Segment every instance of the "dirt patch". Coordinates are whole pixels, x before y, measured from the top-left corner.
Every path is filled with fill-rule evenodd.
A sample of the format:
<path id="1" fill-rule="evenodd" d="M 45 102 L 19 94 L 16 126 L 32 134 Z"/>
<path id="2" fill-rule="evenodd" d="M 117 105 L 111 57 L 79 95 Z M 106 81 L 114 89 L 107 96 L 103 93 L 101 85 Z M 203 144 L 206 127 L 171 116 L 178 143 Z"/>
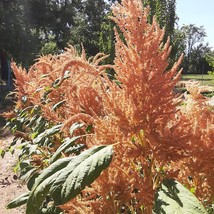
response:
<path id="1" fill-rule="evenodd" d="M 13 169 L 17 162 L 18 156 L 18 151 L 16 151 L 13 155 L 9 152 L 5 154 L 4 158 L 0 158 L 0 170 L 1 168 L 0 175 L 0 214 L 24 214 L 25 212 L 25 208 L 26 207 L 22 206 L 16 209 L 12 209 L 10 210 L 6 209 L 6 206 L 9 202 L 17 197 L 23 193 L 27 191 L 27 189 L 25 185 L 21 183 L 17 176 L 14 172 Z M 0 97 L 0 149 L 2 149 L 8 146 L 12 142 L 13 136 L 8 130 L 4 129 L 5 121 L 1 114 L 2 113 L 9 110 L 13 108 L 12 101 L 9 99 L 5 99 L 5 97 L 1 96 Z"/>
<path id="2" fill-rule="evenodd" d="M 16 174 L 14 173 L 13 169 L 17 162 L 17 158 L 18 154 L 16 151 L 12 156 L 12 154 L 8 152 L 3 159 L 1 157 L 0 160 L 0 170 L 1 168 L 0 175 L 0 213 L 3 214 L 12 214 L 10 213 L 17 214 L 21 214 L 25 213 L 25 207 L 23 206 L 16 209 L 9 210 L 5 207 L 7 203 L 14 199 L 23 193 L 27 191 L 27 190 L 26 186 L 21 183 L 18 179 Z M 0 138 L 0 148 L 3 148 L 11 143 L 13 136 L 8 133 L 8 134 L 2 136 L 1 134 Z"/>

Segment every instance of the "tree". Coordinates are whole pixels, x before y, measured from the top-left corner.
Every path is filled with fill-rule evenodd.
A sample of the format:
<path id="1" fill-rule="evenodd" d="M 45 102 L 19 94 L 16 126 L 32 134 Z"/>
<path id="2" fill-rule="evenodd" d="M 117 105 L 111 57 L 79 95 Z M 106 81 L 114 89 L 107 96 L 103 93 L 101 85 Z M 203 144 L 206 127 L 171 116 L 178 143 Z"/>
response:
<path id="1" fill-rule="evenodd" d="M 85 47 L 86 51 L 89 55 L 94 55 L 99 52 L 99 35 L 101 27 L 102 22 L 106 14 L 110 9 L 111 2 L 102 0 L 46 0 L 42 1 L 38 0 L 32 0 L 28 1 L 26 0 L 26 7 L 25 11 L 27 19 L 32 27 L 42 34 L 43 45 L 50 46 L 45 44 L 50 42 L 52 46 L 54 42 L 59 49 L 63 49 L 69 42 L 73 45 L 82 43 Z"/>
<path id="2" fill-rule="evenodd" d="M 206 60 L 210 66 L 212 71 L 214 71 L 214 51 L 212 50 L 210 50 L 206 55 Z"/>
<path id="3" fill-rule="evenodd" d="M 101 52 L 110 55 L 102 62 L 105 64 L 113 64 L 113 63 L 115 56 L 115 39 L 114 30 L 115 24 L 111 21 L 107 15 L 105 20 L 104 18 L 103 24 L 102 22 L 101 28 L 99 40 L 99 52 Z M 109 78 L 114 78 L 115 73 L 113 69 L 107 69 L 107 72 L 109 76 Z M 109 17 L 110 16 L 113 14 L 109 13 Z"/>
<path id="4" fill-rule="evenodd" d="M 185 33 L 179 28 L 175 28 L 174 31 L 173 36 L 172 34 L 171 39 L 173 43 L 171 55 L 173 57 L 170 59 L 173 63 L 174 60 L 179 58 L 184 52 L 186 47 L 185 37 Z"/>
<path id="5" fill-rule="evenodd" d="M 88 0 L 86 1 L 82 1 L 81 4 L 81 9 L 78 14 L 75 18 L 76 23 L 76 27 L 75 27 L 71 29 L 71 33 L 72 37 L 71 36 L 70 42 L 73 44 L 78 44 L 83 43 L 84 46 L 88 55 L 94 55 L 100 51 L 99 44 L 100 35 L 101 29 L 102 24 L 105 18 L 107 13 L 109 12 L 111 3 L 110 1 L 98 0 Z"/>
<path id="6" fill-rule="evenodd" d="M 104 20 L 101 26 L 100 36 L 99 41 L 99 46 L 100 52 L 102 52 L 110 55 L 108 59 L 107 58 L 109 64 L 110 63 L 113 61 L 110 59 L 113 59 L 115 55 L 114 50 L 114 31 L 113 29 L 115 25 L 109 18 L 108 15 Z M 109 16 L 111 15 L 113 14 L 109 14 Z"/>
<path id="7" fill-rule="evenodd" d="M 183 48 L 184 56 L 183 67 L 185 73 L 189 72 L 190 73 L 200 73 L 202 72 L 207 73 L 207 72 L 210 68 L 209 64 L 207 61 L 206 56 L 211 50 L 211 46 L 210 48 L 209 44 L 205 44 L 203 43 L 205 36 L 206 38 L 206 33 L 204 27 L 205 26 L 202 26 L 198 27 L 192 24 L 188 25 L 185 25 L 176 31 L 177 36 L 179 42 L 181 44 L 178 50 L 182 51 Z"/>
<path id="8" fill-rule="evenodd" d="M 211 69 L 208 62 L 206 58 L 207 52 L 208 54 L 211 50 L 211 48 L 206 42 L 206 44 L 201 43 L 194 48 L 193 49 L 191 53 L 191 58 L 190 62 L 189 71 L 196 74 L 206 73 Z"/>
<path id="9" fill-rule="evenodd" d="M 81 0 L 70 1 L 72 0 L 31 0 L 29 1 L 25 0 L 25 15 L 32 28 L 41 33 L 41 37 L 45 42 L 54 41 L 59 49 L 64 49 L 68 42 L 70 38 L 70 30 L 75 24 L 74 20 L 77 13 L 81 4 Z"/>
<path id="10" fill-rule="evenodd" d="M 38 38 L 36 34 L 30 28 L 30 27 L 26 21 L 24 15 L 24 1 L 20 0 L 8 1 L 4 0 L 0 2 L 0 24 L 1 22 L 0 29 L 0 50 L 4 52 L 9 59 L 11 57 L 18 62 L 26 65 L 35 58 L 35 56 L 38 50 Z"/>
<path id="11" fill-rule="evenodd" d="M 46 54 L 56 52 L 63 49 L 70 43 L 73 45 L 82 43 L 85 48 L 88 55 L 94 55 L 99 52 L 102 51 L 106 53 L 110 53 L 110 58 L 109 62 L 112 62 L 114 57 L 114 40 L 113 29 L 114 25 L 106 17 L 112 4 L 116 2 L 115 0 L 42 0 L 20 0 L 8 1 L 4 0 L 0 2 L 0 20 L 2 24 L 0 27 L 1 38 L 0 39 L 0 44 L 1 50 L 5 49 L 7 53 L 18 62 L 30 65 L 34 57 L 40 54 Z M 158 21 L 162 27 L 166 26 L 166 35 L 170 35 L 174 28 L 175 12 L 175 0 L 168 0 L 160 1 L 146 0 L 145 4 L 151 6 L 151 16 L 156 14 Z M 110 36 L 106 36 L 107 30 Z"/>
<path id="12" fill-rule="evenodd" d="M 148 21 L 152 24 L 153 16 L 156 16 L 156 18 L 161 28 L 165 28 L 165 35 L 163 40 L 165 43 L 168 37 L 169 36 L 171 40 L 171 44 L 173 44 L 173 48 L 171 54 L 170 64 L 172 65 L 179 57 L 180 56 L 177 51 L 178 43 L 181 40 L 177 41 L 175 46 L 175 42 L 174 31 L 174 27 L 177 17 L 175 12 L 176 6 L 176 0 L 142 0 L 143 5 L 145 6 L 149 6 L 150 10 L 150 13 L 148 17 Z M 113 29 L 115 25 L 112 22 L 105 19 L 101 27 L 100 40 L 99 45 L 101 53 L 102 52 L 104 52 L 110 54 L 110 57 L 108 61 L 109 63 L 113 63 L 114 55 L 114 36 Z M 111 4 L 115 2 L 116 1 L 112 0 Z"/>
<path id="13" fill-rule="evenodd" d="M 179 48 L 179 43 L 181 40 L 177 40 L 178 38 L 175 39 L 174 32 L 174 27 L 177 17 L 175 12 L 176 6 L 176 0 L 142 0 L 143 5 L 145 6 L 149 6 L 150 10 L 150 13 L 148 17 L 148 21 L 152 24 L 153 16 L 156 16 L 156 18 L 161 28 L 165 28 L 165 35 L 163 41 L 166 42 L 167 38 L 170 37 L 172 46 L 172 51 L 170 54 L 170 60 L 169 58 L 170 66 L 179 58 L 182 53 L 182 52 L 176 50 Z M 109 54 L 109 58 L 104 62 L 112 64 L 115 56 L 114 49 L 114 32 L 113 28 L 115 27 L 115 24 L 106 17 L 107 18 L 103 20 L 101 27 L 99 43 L 99 51 L 102 52 Z M 112 0 L 108 2 L 112 5 L 115 1 L 116 0 Z M 108 74 L 112 75 L 115 73 L 111 70 Z M 120 3 L 122 1 L 116 1 Z"/>
<path id="14" fill-rule="evenodd" d="M 144 6 L 149 6 L 150 8 L 149 22 L 151 23 L 154 15 L 155 15 L 158 22 L 161 28 L 165 28 L 165 36 L 164 41 L 166 41 L 167 37 L 170 36 L 170 37 L 173 35 L 174 31 L 175 22 L 177 17 L 176 16 L 176 0 L 142 0 Z"/>
<path id="15" fill-rule="evenodd" d="M 76 0 L 20 0 L 8 1 L 4 0 L 0 2 L 0 20 L 1 24 L 0 29 L 1 36 L 0 41 L 0 50 L 4 50 L 8 55 L 16 61 L 26 65 L 30 65 L 35 57 L 40 54 L 56 53 L 63 49 L 70 43 L 73 45 L 83 43 L 87 53 L 94 56 L 99 50 L 99 35 L 102 22 L 106 14 L 110 9 L 111 1 Z"/>
<path id="16" fill-rule="evenodd" d="M 185 36 L 186 47 L 185 52 L 185 70 L 188 71 L 192 59 L 192 55 L 193 49 L 197 48 L 197 44 L 199 44 L 199 45 L 204 41 L 204 37 L 206 37 L 206 33 L 204 27 L 205 26 L 202 26 L 198 27 L 193 24 L 189 24 L 191 25 L 185 25 L 180 29 L 184 32 Z"/>

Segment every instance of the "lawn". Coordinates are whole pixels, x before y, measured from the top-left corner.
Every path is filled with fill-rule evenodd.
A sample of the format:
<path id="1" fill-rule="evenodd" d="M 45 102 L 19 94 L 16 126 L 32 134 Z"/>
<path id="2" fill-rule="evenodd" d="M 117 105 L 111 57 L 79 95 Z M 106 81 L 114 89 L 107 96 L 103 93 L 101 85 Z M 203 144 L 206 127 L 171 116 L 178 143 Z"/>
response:
<path id="1" fill-rule="evenodd" d="M 210 75 L 206 74 L 202 75 L 203 74 L 183 74 L 182 76 L 182 80 L 194 80 L 198 81 L 203 85 L 207 85 L 214 86 L 214 75 Z"/>

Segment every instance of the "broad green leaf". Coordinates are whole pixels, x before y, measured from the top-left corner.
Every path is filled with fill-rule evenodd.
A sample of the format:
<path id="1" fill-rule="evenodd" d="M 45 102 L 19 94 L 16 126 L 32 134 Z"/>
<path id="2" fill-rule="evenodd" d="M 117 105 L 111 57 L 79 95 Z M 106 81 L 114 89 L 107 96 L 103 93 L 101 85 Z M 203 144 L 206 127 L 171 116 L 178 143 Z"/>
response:
<path id="1" fill-rule="evenodd" d="M 77 144 L 73 146 L 66 149 L 65 152 L 67 154 L 72 154 L 79 155 L 80 153 L 86 146 L 85 144 Z"/>
<path id="2" fill-rule="evenodd" d="M 193 194 L 181 184 L 178 182 L 174 180 L 165 180 L 161 186 L 157 194 L 155 202 L 154 211 L 157 214 L 169 214 L 167 213 L 174 214 L 208 214 L 203 206 Z"/>
<path id="3" fill-rule="evenodd" d="M 52 184 L 55 180 L 60 174 L 63 170 L 62 168 L 61 170 L 59 170 L 55 173 L 51 175 L 51 176 L 47 178 L 43 181 L 35 188 L 34 187 L 27 202 L 27 205 L 26 214 L 35 214 L 40 210 L 44 200 L 48 194 L 51 186 Z"/>
<path id="4" fill-rule="evenodd" d="M 65 151 L 65 150 L 73 145 L 74 145 L 75 141 L 81 137 L 82 136 L 75 136 L 77 137 L 69 138 L 65 138 L 64 142 L 56 151 L 53 155 L 50 160 L 50 163 L 52 163 L 58 159 L 61 155 L 62 152 Z"/>
<path id="5" fill-rule="evenodd" d="M 38 171 L 34 171 L 36 172 L 33 172 L 29 178 L 28 177 L 27 186 L 28 190 L 32 190 L 33 186 L 35 183 L 35 179 L 39 176 L 39 172 Z"/>
<path id="6" fill-rule="evenodd" d="M 30 167 L 26 167 L 26 171 L 25 169 L 24 173 L 21 173 L 20 178 L 22 180 L 23 180 L 27 181 L 32 175 L 33 174 L 37 171 L 37 169 L 32 167 L 31 165 Z"/>
<path id="7" fill-rule="evenodd" d="M 78 156 L 66 167 L 64 171 L 68 171 L 71 172 L 67 178 L 66 179 L 62 187 L 61 194 L 62 203 L 66 203 L 77 195 L 85 188 L 85 186 L 89 185 L 99 176 L 102 171 L 108 167 L 110 163 L 112 158 L 113 148 L 112 146 L 100 146 L 87 150 Z M 66 173 L 65 172 L 64 176 L 60 176 L 60 177 L 63 181 L 68 174 Z M 60 179 L 59 181 L 57 178 L 58 184 L 59 184 Z M 53 187 L 55 183 L 54 182 Z"/>
<path id="8" fill-rule="evenodd" d="M 61 123 L 60 125 L 56 125 L 54 126 L 49 129 L 47 129 L 36 137 L 37 138 L 33 139 L 33 142 L 36 144 L 40 142 L 44 139 L 50 136 L 51 135 L 55 134 L 55 133 L 59 132 L 62 126 Z"/>
<path id="9" fill-rule="evenodd" d="M 6 208 L 7 206 L 7 209 L 12 209 L 20 206 L 26 203 L 29 197 L 30 193 L 31 192 L 26 192 L 28 193 L 25 193 L 21 195 L 13 200 L 8 204 L 7 204 Z"/>
<path id="10" fill-rule="evenodd" d="M 49 192 L 51 186 L 56 179 L 62 172 L 67 165 L 73 158 L 74 157 L 66 157 L 68 158 L 59 159 L 59 160 L 55 162 L 43 171 L 35 180 L 35 184 L 33 185 L 31 193 L 27 203 L 27 207 L 26 214 L 36 214 L 37 212 L 40 208 L 44 200 Z"/>
<path id="11" fill-rule="evenodd" d="M 85 186 L 90 184 L 100 175 L 101 171 L 105 169 L 110 164 L 112 156 L 112 146 L 99 146 L 85 151 L 81 154 L 77 156 L 60 159 L 52 164 L 47 168 L 37 177 L 30 193 L 29 197 L 27 201 L 27 205 L 26 214 L 35 214 L 42 209 L 42 205 L 47 195 L 49 194 L 53 197 L 55 204 L 64 203 L 77 195 Z M 55 194 L 59 192 L 60 193 L 57 197 Z M 61 192 L 64 193 L 61 196 Z"/>
<path id="12" fill-rule="evenodd" d="M 62 169 L 68 165 L 68 163 L 75 157 L 65 157 L 67 158 L 63 158 L 58 160 L 45 169 L 40 175 L 36 178 L 35 183 L 33 186 L 33 190 L 34 189 L 42 182 L 47 178 L 49 177 L 58 171 Z"/>
<path id="13" fill-rule="evenodd" d="M 19 165 L 20 169 L 24 169 L 30 166 L 31 164 L 30 165 L 30 160 L 24 160 L 20 162 Z"/>
<path id="14" fill-rule="evenodd" d="M 55 181 L 52 186 L 50 190 L 50 193 L 55 202 L 55 204 L 62 204 L 61 194 L 62 186 L 65 182 L 68 177 L 74 170 L 77 167 L 86 159 L 90 157 L 90 156 L 104 148 L 106 147 L 104 146 L 98 146 L 90 149 L 86 150 L 79 155 L 74 158 L 67 166 L 65 169 Z"/>
<path id="15" fill-rule="evenodd" d="M 70 162 L 65 169 L 61 174 L 56 180 L 53 184 L 50 190 L 51 195 L 55 202 L 55 204 L 62 204 L 61 192 L 63 187 L 63 185 L 69 176 L 83 161 L 88 159 L 89 157 L 103 149 L 107 147 L 104 146 L 97 146 L 99 147 L 94 147 L 83 152 L 79 155 L 75 157 L 75 159 Z M 112 154 L 112 149 L 113 148 L 109 147 L 110 151 L 103 155 L 103 157 L 107 156 L 107 157 Z M 109 159 L 111 159 L 110 157 Z M 109 161 L 110 163 L 110 160 Z"/>

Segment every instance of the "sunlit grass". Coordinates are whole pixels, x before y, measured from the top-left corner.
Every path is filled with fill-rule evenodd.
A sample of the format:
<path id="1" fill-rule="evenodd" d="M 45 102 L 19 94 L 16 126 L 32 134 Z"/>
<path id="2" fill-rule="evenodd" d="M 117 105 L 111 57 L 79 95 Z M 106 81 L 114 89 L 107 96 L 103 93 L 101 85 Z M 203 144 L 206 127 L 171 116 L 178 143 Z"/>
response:
<path id="1" fill-rule="evenodd" d="M 195 80 L 200 82 L 202 86 L 203 85 L 207 85 L 214 86 L 214 75 L 210 75 L 206 74 L 202 75 L 203 74 L 183 74 L 182 76 L 182 80 Z"/>

